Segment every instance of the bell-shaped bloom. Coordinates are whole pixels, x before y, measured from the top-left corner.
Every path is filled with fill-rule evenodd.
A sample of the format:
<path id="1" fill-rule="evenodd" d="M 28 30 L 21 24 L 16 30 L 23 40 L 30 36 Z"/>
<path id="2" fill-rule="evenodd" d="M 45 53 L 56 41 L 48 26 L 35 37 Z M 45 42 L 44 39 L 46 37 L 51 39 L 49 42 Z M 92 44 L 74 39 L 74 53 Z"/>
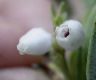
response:
<path id="1" fill-rule="evenodd" d="M 21 37 L 17 46 L 17 50 L 21 53 L 20 54 L 24 55 L 23 54 L 38 55 L 42 55 L 49 51 L 51 47 L 52 42 L 52 38 L 50 33 L 46 31 L 42 28 L 32 28 L 31 30 Z"/>
<path id="2" fill-rule="evenodd" d="M 68 51 L 71 51 L 76 49 L 80 47 L 80 45 L 81 47 L 84 41 L 85 35 L 84 30 L 81 23 L 79 21 L 73 20 L 69 20 L 67 21 L 66 21 L 58 27 L 56 29 L 56 38 L 58 45 Z"/>

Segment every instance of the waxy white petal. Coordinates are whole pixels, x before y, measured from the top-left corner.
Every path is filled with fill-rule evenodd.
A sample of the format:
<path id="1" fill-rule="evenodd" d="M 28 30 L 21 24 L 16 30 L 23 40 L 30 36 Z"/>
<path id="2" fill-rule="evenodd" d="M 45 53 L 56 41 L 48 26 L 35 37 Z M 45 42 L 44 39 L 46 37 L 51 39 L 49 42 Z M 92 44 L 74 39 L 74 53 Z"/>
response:
<path id="1" fill-rule="evenodd" d="M 49 51 L 52 43 L 51 40 L 52 42 L 51 38 L 52 38 L 50 33 L 46 31 L 42 28 L 32 28 L 31 30 L 21 37 L 17 46 L 18 51 L 22 54 L 26 54 L 37 55 L 42 55 Z"/>

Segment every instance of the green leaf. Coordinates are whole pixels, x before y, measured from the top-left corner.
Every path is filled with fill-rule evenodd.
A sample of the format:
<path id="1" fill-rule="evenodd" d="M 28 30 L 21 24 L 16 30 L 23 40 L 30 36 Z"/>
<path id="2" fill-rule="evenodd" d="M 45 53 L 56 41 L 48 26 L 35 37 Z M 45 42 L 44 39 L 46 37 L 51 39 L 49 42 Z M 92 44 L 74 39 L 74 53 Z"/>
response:
<path id="1" fill-rule="evenodd" d="M 83 50 L 83 55 L 82 53 L 83 59 L 82 57 L 83 61 L 83 70 L 85 71 L 84 74 L 86 73 L 86 68 L 87 58 L 89 45 L 89 42 L 91 38 L 91 33 L 93 33 L 94 23 L 96 19 L 95 20 L 96 14 L 96 7 L 95 5 L 91 11 L 90 9 L 90 11 L 87 15 L 85 20 L 84 18 L 84 22 L 83 20 L 85 29 L 86 36 L 84 45 Z"/>
<path id="2" fill-rule="evenodd" d="M 86 51 L 88 48 L 90 39 L 92 31 L 93 31 L 93 28 L 96 15 L 96 6 L 94 6 L 92 10 L 91 9 L 88 15 L 87 13 L 86 20 L 85 18 L 83 22 L 84 22 L 86 36 L 86 41 L 85 39 L 86 42 L 85 43 Z"/>
<path id="3" fill-rule="evenodd" d="M 83 48 L 83 53 L 84 53 L 83 59 L 85 60 L 83 62 L 84 62 L 84 65 L 83 66 L 87 67 L 87 69 L 85 68 L 86 69 L 85 71 L 87 70 L 86 74 L 87 74 L 87 78 L 88 80 L 91 80 L 88 78 L 90 75 L 89 75 L 89 67 L 90 65 L 89 65 L 91 60 L 90 60 L 90 58 L 91 57 L 90 54 L 92 54 L 92 52 L 91 52 L 92 51 L 92 46 L 93 46 L 92 43 L 90 43 L 91 40 L 93 42 L 92 40 L 93 40 L 92 34 L 94 33 L 94 31 L 96 31 L 94 27 L 94 24 L 96 19 L 96 6 L 93 7 L 92 10 L 90 10 L 90 12 L 86 15 L 86 19 L 84 20 L 84 23 L 85 25 L 84 26 L 85 26 L 85 30 L 87 30 L 85 31 L 86 32 L 86 40 L 85 40 L 86 42 L 85 41 L 84 48 Z M 87 58 L 87 62 L 86 62 L 86 56 L 88 56 L 88 58 Z M 85 63 L 87 63 L 87 66 L 86 65 Z M 89 49 L 89 46 L 90 46 L 90 49 Z M 89 50 L 88 49 L 89 49 Z M 91 50 L 91 51 L 90 50 Z M 95 55 L 94 55 L 95 56 Z M 84 70 L 84 69 L 83 69 Z"/>
<path id="4" fill-rule="evenodd" d="M 68 14 L 66 10 L 65 2 L 63 1 L 59 3 L 58 8 L 56 5 L 53 1 L 52 5 L 52 9 L 53 19 L 54 26 L 56 27 L 63 23 L 67 18 L 68 16 Z M 57 7 L 57 9 L 55 8 Z"/>
<path id="5" fill-rule="evenodd" d="M 87 73 L 86 71 L 87 76 L 87 80 L 96 80 L 96 23 L 94 23 L 95 27 L 94 25 L 93 31 L 91 35 L 91 38 L 89 48 L 88 54 L 87 65 Z M 95 19 L 96 21 L 96 16 Z"/>
<path id="6" fill-rule="evenodd" d="M 71 75 L 73 79 L 74 80 L 86 80 L 86 56 L 83 51 L 83 48 L 82 47 L 80 48 L 72 53 L 71 52 L 70 62 L 69 66 L 70 64 L 69 68 L 70 66 Z"/>
<path id="7" fill-rule="evenodd" d="M 71 11 L 70 7 L 67 1 L 65 0 L 63 0 L 58 3 L 57 3 L 53 0 L 52 1 L 52 17 L 53 23 L 55 27 L 54 29 L 61 24 L 67 19 L 70 17 Z"/>
<path id="8" fill-rule="evenodd" d="M 55 17 L 53 21 L 54 21 L 54 26 L 56 27 L 63 23 L 64 22 L 66 18 L 66 14 L 63 15 L 59 16 L 57 16 Z"/>

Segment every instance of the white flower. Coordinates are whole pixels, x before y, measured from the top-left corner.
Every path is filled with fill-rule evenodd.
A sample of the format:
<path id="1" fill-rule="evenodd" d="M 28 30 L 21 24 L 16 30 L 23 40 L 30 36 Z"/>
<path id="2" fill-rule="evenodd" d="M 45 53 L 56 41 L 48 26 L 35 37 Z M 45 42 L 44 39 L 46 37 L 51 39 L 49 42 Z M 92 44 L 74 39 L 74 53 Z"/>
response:
<path id="1" fill-rule="evenodd" d="M 32 28 L 31 30 L 21 37 L 17 46 L 17 50 L 19 50 L 20 54 L 27 54 L 38 55 L 42 55 L 49 51 L 51 46 L 51 40 L 52 42 L 51 38 L 51 34 L 43 29 L 41 28 Z"/>
<path id="2" fill-rule="evenodd" d="M 84 43 L 85 34 L 82 26 L 80 22 L 75 20 L 67 20 L 69 21 L 65 21 L 62 25 L 61 23 L 60 27 L 57 27 L 56 30 L 56 38 L 58 45 L 65 49 L 65 50 L 69 51 L 79 48 L 81 45 L 82 47 L 83 41 Z"/>

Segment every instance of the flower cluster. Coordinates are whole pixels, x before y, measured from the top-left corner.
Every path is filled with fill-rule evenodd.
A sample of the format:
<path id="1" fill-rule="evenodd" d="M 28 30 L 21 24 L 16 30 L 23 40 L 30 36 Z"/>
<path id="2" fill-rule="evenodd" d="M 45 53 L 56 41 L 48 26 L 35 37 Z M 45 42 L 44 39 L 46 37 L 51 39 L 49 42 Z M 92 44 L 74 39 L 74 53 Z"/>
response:
<path id="1" fill-rule="evenodd" d="M 34 28 L 32 29 L 23 36 L 21 37 L 17 46 L 17 48 L 21 54 L 27 54 L 38 55 L 42 55 L 49 51 L 51 47 L 52 43 L 52 37 L 50 33 L 46 31 L 42 28 Z M 83 44 L 85 36 L 84 31 L 82 25 L 79 21 L 73 20 L 69 20 L 67 21 L 66 21 L 58 27 L 56 27 L 56 32 L 55 30 L 56 34 L 56 40 L 59 46 L 63 48 L 68 51 L 77 49 L 78 48 Z"/>

